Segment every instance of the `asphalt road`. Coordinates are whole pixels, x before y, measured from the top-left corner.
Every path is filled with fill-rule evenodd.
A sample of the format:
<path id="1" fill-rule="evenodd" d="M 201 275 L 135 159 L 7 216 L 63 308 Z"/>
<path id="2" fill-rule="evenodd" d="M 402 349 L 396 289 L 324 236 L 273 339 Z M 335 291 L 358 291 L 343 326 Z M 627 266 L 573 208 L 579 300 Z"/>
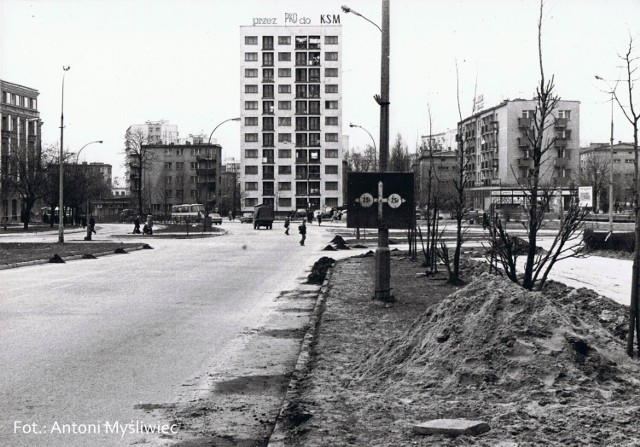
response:
<path id="1" fill-rule="evenodd" d="M 286 237 L 282 228 L 254 231 L 250 225 L 224 222 L 228 235 L 202 239 L 149 239 L 154 249 L 58 264 L 47 264 L 0 271 L 0 339 L 2 343 L 0 362 L 0 445 L 12 446 L 99 445 L 130 444 L 143 424 L 153 425 L 152 416 L 142 410 L 171 403 L 180 392 L 180 386 L 206 371 L 208 366 L 222 360 L 243 329 L 257 325 L 268 313 L 270 304 L 280 291 L 291 289 L 309 267 L 323 254 L 321 250 L 333 236 L 315 225 L 309 228 L 306 247 L 300 247 L 297 231 Z M 129 231 L 128 226 L 113 225 L 100 227 L 97 239 Z M 33 235 L 34 240 L 57 240 L 57 234 Z M 81 240 L 84 233 L 67 233 L 66 241 Z M 114 429 L 115 422 L 131 425 Z"/>

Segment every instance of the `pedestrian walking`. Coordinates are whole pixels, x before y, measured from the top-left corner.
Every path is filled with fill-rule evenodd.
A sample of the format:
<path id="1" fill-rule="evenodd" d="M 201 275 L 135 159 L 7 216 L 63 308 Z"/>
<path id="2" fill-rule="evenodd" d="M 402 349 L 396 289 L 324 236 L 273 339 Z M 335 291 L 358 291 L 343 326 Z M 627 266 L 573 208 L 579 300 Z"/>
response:
<path id="1" fill-rule="evenodd" d="M 288 235 L 289 235 L 290 223 L 290 218 L 287 216 L 285 219 L 284 224 L 285 230 L 285 234 Z"/>
<path id="2" fill-rule="evenodd" d="M 320 212 L 318 212 L 317 217 L 317 221 L 319 226 L 321 225 L 322 221 L 322 213 Z"/>
<path id="3" fill-rule="evenodd" d="M 305 221 L 303 220 L 301 224 L 299 226 L 299 232 L 301 236 L 300 245 L 303 246 L 305 245 L 306 233 L 307 230 Z"/>
<path id="4" fill-rule="evenodd" d="M 134 220 L 134 225 L 133 234 L 141 234 L 140 227 L 140 215 L 137 215 Z"/>
<path id="5" fill-rule="evenodd" d="M 95 229 L 95 218 L 92 216 L 90 216 L 89 222 L 89 226 L 90 230 L 93 234 L 97 234 L 97 232 Z"/>
<path id="6" fill-rule="evenodd" d="M 228 214 L 229 220 L 229 221 L 233 221 L 233 212 L 231 211 L 230 210 Z"/>

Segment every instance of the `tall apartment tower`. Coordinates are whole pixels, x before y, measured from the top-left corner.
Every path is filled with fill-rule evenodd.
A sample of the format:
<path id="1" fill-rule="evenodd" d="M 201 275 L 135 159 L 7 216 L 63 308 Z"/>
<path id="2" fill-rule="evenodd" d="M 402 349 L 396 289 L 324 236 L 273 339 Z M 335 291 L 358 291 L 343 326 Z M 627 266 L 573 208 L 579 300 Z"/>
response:
<path id="1" fill-rule="evenodd" d="M 336 25 L 310 26 L 253 26 L 241 27 L 241 184 L 241 211 L 251 211 L 256 204 L 272 205 L 277 213 L 282 214 L 301 209 L 314 210 L 340 206 L 343 202 L 342 160 L 343 156 L 342 138 L 341 27 Z"/>
<path id="2" fill-rule="evenodd" d="M 504 191 L 503 200 L 510 189 L 515 204 L 523 185 L 527 185 L 532 171 L 531 144 L 526 136 L 534 126 L 533 121 L 537 100 L 514 99 L 504 101 L 497 105 L 478 112 L 458 123 L 458 136 L 464 141 L 468 190 L 472 205 L 476 209 L 490 209 L 492 191 L 499 190 Z M 551 190 L 563 191 L 563 197 L 571 193 L 568 189 L 573 188 L 579 168 L 579 143 L 580 101 L 560 100 L 545 126 L 543 141 L 553 143 L 543 158 L 543 166 L 540 176 L 541 187 Z"/>

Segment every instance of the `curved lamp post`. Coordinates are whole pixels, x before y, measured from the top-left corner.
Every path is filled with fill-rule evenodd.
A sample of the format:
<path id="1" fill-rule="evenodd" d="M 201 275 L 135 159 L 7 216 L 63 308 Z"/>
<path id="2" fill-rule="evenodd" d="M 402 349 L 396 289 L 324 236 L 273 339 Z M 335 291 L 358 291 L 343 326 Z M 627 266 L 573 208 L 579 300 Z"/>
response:
<path id="1" fill-rule="evenodd" d="M 235 118 L 230 118 L 225 120 L 221 122 L 217 125 L 215 127 L 212 131 L 210 135 L 208 140 L 208 144 L 211 144 L 211 140 L 213 135 L 218 128 L 223 124 L 227 122 L 232 121 L 239 122 L 241 119 L 241 117 L 233 117 Z M 205 213 L 203 224 L 203 231 L 205 231 L 207 227 L 208 219 L 208 215 L 209 211 L 206 202 L 208 202 L 208 191 L 207 193 L 207 197 L 205 201 Z M 218 187 L 219 189 L 219 184 Z"/>
<path id="2" fill-rule="evenodd" d="M 211 140 L 214 133 L 217 129 L 219 127 L 223 124 L 230 121 L 235 121 L 237 122 L 241 120 L 241 118 L 240 117 L 236 117 L 234 118 L 230 118 L 223 121 L 218 124 L 212 131 L 208 140 L 208 144 L 211 144 Z"/>
<path id="3" fill-rule="evenodd" d="M 86 242 L 92 240 L 92 230 L 90 225 L 88 224 L 90 215 L 90 203 L 87 197 L 86 206 L 87 231 L 87 233 L 85 238 Z M 76 170 L 79 160 L 79 156 L 83 149 L 89 145 L 96 143 L 102 144 L 104 142 L 101 140 L 95 140 L 97 141 L 92 141 L 84 145 L 78 152 L 76 158 Z"/>
<path id="4" fill-rule="evenodd" d="M 381 28 L 377 24 L 358 12 L 345 5 L 344 5 L 342 6 L 341 7 L 342 11 L 346 13 L 351 13 L 362 18 L 375 26 L 381 32 L 383 32 Z"/>
<path id="5" fill-rule="evenodd" d="M 63 177 L 63 154 L 64 122 L 64 84 L 66 72 L 70 69 L 70 66 L 63 66 L 63 71 L 61 95 L 61 114 L 60 137 L 59 162 L 59 209 L 58 213 L 59 227 L 59 236 L 58 243 L 64 243 L 64 205 L 63 196 L 64 192 Z"/>
<path id="6" fill-rule="evenodd" d="M 369 131 L 365 128 L 361 126 L 356 124 L 351 123 L 348 125 L 352 128 L 356 127 L 361 129 L 365 131 L 370 137 L 372 141 L 374 150 L 374 170 L 377 165 L 377 151 L 376 144 L 375 140 Z"/>
<path id="7" fill-rule="evenodd" d="M 78 151 L 76 159 L 76 165 L 78 164 L 79 160 L 79 156 L 83 149 L 89 145 L 97 143 L 100 144 L 104 143 L 103 142 L 103 140 L 95 140 L 97 141 L 92 141 L 86 144 Z"/>

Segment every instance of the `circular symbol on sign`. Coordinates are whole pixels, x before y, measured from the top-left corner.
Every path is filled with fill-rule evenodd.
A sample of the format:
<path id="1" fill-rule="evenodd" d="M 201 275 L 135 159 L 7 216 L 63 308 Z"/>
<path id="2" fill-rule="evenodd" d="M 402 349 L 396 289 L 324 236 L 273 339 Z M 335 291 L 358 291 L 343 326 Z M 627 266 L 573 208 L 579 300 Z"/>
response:
<path id="1" fill-rule="evenodd" d="M 360 196 L 360 203 L 363 207 L 367 208 L 373 205 L 373 196 L 369 193 L 365 193 Z"/>
<path id="2" fill-rule="evenodd" d="M 399 194 L 391 194 L 388 198 L 388 203 L 391 208 L 397 208 L 402 204 L 402 200 Z"/>

